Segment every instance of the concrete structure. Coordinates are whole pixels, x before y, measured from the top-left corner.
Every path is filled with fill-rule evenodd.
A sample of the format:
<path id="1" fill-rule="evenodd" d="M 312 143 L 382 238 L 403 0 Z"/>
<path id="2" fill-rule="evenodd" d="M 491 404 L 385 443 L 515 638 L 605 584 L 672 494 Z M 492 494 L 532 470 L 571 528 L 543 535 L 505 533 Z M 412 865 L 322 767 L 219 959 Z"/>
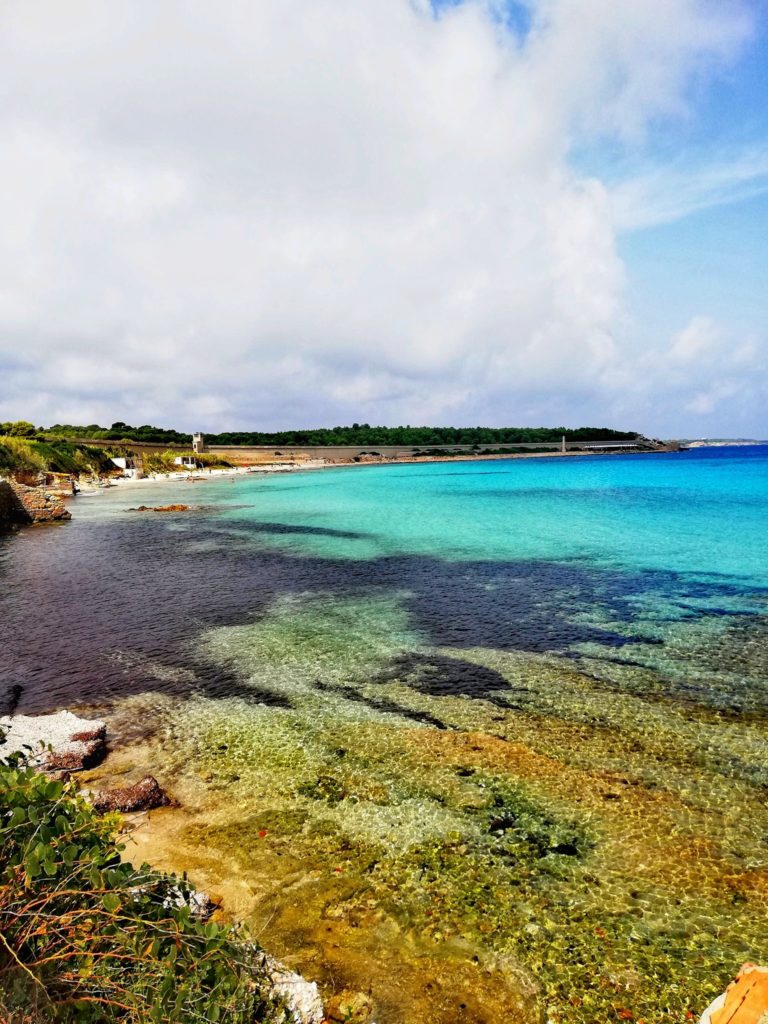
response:
<path id="1" fill-rule="evenodd" d="M 332 461 L 350 461 L 361 455 L 379 454 L 383 459 L 396 458 L 412 458 L 418 454 L 427 455 L 432 451 L 446 451 L 469 456 L 482 452 L 494 453 L 502 449 L 510 449 L 521 452 L 546 450 L 555 453 L 574 451 L 592 451 L 596 453 L 614 451 L 640 451 L 669 450 L 668 446 L 642 439 L 635 441 L 602 441 L 582 442 L 558 441 L 552 442 L 467 445 L 454 444 L 410 446 L 404 445 L 331 446 L 261 445 L 255 446 L 209 445 L 207 451 L 234 463 L 246 464 L 250 461 L 264 461 L 276 457 L 288 460 L 296 457 Z"/>
<path id="2" fill-rule="evenodd" d="M 301 445 L 206 445 L 203 434 L 197 433 L 193 435 L 193 450 L 197 453 L 204 452 L 216 455 L 237 465 L 246 465 L 279 461 L 284 462 L 314 460 L 333 462 L 346 462 L 355 460 L 359 456 L 375 454 L 383 459 L 412 458 L 418 454 L 426 455 L 435 450 L 471 456 L 481 451 L 492 453 L 508 448 L 520 452 L 545 450 L 557 454 L 563 452 L 563 439 L 553 442 L 484 444 L 480 445 L 442 444 L 413 446 L 409 445 L 323 446 Z M 565 452 L 576 451 L 600 453 L 611 452 L 643 452 L 680 450 L 679 442 L 659 442 L 640 437 L 636 440 L 625 441 L 605 440 L 565 442 Z M 169 443 L 163 444 L 139 441 L 121 441 L 118 448 L 131 453 L 141 476 L 141 456 L 170 451 L 189 454 L 189 446 Z M 103 447 L 104 442 L 84 438 L 75 439 L 76 443 Z"/>
<path id="3" fill-rule="evenodd" d="M 142 461 L 140 456 L 111 457 L 111 462 L 121 471 L 126 478 L 140 477 L 142 474 Z"/>

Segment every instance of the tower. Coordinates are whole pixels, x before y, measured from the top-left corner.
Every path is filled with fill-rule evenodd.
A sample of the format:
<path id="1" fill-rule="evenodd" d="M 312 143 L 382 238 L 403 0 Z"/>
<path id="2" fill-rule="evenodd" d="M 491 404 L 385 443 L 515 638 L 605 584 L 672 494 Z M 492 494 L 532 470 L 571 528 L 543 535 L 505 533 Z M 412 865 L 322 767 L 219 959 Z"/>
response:
<path id="1" fill-rule="evenodd" d="M 196 454 L 204 453 L 205 449 L 204 435 L 198 431 L 192 434 L 192 442 L 193 452 Z"/>

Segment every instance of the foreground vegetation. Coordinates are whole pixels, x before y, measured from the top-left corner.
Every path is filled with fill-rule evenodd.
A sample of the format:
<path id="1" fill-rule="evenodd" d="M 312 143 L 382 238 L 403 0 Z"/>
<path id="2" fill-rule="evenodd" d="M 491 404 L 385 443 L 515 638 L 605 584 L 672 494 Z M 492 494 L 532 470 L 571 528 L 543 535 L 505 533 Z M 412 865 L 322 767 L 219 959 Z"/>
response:
<path id="1" fill-rule="evenodd" d="M 192 889 L 185 880 L 121 862 L 117 839 L 118 819 L 113 815 L 100 818 L 78 792 L 74 782 L 52 781 L 25 765 L 17 754 L 0 766 L 0 1020 L 13 1024 L 34 1024 L 45 1021 L 81 1023 L 118 1021 L 153 1024 L 160 1022 L 281 1022 L 290 1018 L 271 997 L 255 946 L 243 943 L 243 936 L 232 928 L 196 919 L 190 907 Z"/>
<path id="2" fill-rule="evenodd" d="M 110 456 L 129 454 L 118 446 L 103 448 L 68 441 L 62 438 L 33 438 L 8 434 L 0 436 L 0 476 L 42 473 L 57 473 L 74 475 L 103 476 L 118 472 Z M 177 449 L 148 454 L 143 457 L 144 471 L 150 473 L 164 473 L 177 472 L 184 469 L 173 461 L 181 454 Z M 195 458 L 198 464 L 205 468 L 227 468 L 231 464 L 220 457 L 209 454 L 196 454 Z M 182 453 L 192 455 L 191 447 L 187 453 Z"/>
<path id="3" fill-rule="evenodd" d="M 107 451 L 87 445 L 75 444 L 62 439 L 46 440 L 39 440 L 7 435 L 0 437 L 0 475 L 16 475 L 26 473 L 52 472 L 54 473 L 100 475 L 115 470 L 114 466 Z"/>

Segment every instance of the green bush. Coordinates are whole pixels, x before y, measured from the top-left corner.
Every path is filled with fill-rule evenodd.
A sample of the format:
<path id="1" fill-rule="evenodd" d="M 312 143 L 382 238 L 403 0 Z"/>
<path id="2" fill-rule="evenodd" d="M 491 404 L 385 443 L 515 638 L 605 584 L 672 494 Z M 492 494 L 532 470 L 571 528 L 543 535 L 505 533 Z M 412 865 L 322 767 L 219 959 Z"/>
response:
<path id="1" fill-rule="evenodd" d="M 82 473 L 99 475 L 115 472 L 116 468 L 105 450 L 98 448 L 71 443 L 60 439 L 51 441 L 35 441 L 32 446 L 34 451 L 43 459 L 48 470 L 52 472 L 78 475 Z"/>
<path id="2" fill-rule="evenodd" d="M 13 474 L 24 472 L 48 472 L 78 474 L 101 474 L 115 471 L 115 467 L 106 451 L 90 446 L 74 444 L 60 439 L 50 441 L 32 440 L 9 435 L 0 437 L 0 473 Z"/>
<path id="3" fill-rule="evenodd" d="M 189 472 L 189 467 L 175 463 L 175 459 L 180 456 L 194 456 L 195 460 L 204 468 L 228 468 L 232 464 L 217 456 L 205 453 L 195 454 L 191 451 L 168 450 L 163 452 L 156 452 L 143 456 L 143 463 L 145 472 L 162 474 L 176 472 Z"/>
<path id="4" fill-rule="evenodd" d="M 0 474 L 13 474 L 23 472 L 42 472 L 46 470 L 46 462 L 43 456 L 36 451 L 33 443 L 18 437 L 6 436 L 0 436 Z"/>
<path id="5" fill-rule="evenodd" d="M 30 421 L 16 421 L 0 423 L 0 435 L 8 435 L 16 437 L 33 437 L 37 434 L 38 430 Z"/>
<path id="6" fill-rule="evenodd" d="M 195 919 L 188 903 L 192 889 L 186 880 L 121 862 L 117 815 L 99 817 L 78 792 L 75 782 L 53 781 L 26 766 L 18 754 L 0 765 L 0 1019 L 14 1024 L 48 1021 L 82 1024 L 117 1021 L 146 1024 L 226 1021 L 230 1024 L 286 1021 L 286 1011 L 270 997 L 263 970 L 256 967 L 256 947 L 245 942 L 241 930 Z"/>

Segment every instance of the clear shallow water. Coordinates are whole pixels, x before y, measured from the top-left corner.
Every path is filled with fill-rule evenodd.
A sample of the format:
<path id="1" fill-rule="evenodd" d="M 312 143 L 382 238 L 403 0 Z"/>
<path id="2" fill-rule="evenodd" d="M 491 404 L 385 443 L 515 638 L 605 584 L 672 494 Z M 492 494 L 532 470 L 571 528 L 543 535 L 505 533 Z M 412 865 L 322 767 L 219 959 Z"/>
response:
<path id="1" fill-rule="evenodd" d="M 445 463 L 330 471 L 314 476 L 279 477 L 261 481 L 258 505 L 231 513 L 232 519 L 256 523 L 265 543 L 326 557 L 365 558 L 411 553 L 454 559 L 587 559 L 599 566 L 682 572 L 705 578 L 714 573 L 765 586 L 768 561 L 768 536 L 764 526 L 768 497 L 768 449 L 701 449 L 680 455 L 569 460 L 549 459 Z"/>
<path id="2" fill-rule="evenodd" d="M 508 1020 L 604 1021 L 625 1010 L 649 1022 L 686 1020 L 745 958 L 766 958 L 768 926 L 768 727 L 768 448 L 738 448 L 661 456 L 493 461 L 364 468 L 115 490 L 76 502 L 73 523 L 0 541 L 0 699 L 24 711 L 88 705 L 107 712 L 114 737 L 134 741 L 111 758 L 110 772 L 150 766 L 183 798 L 185 813 L 163 817 L 143 840 L 151 856 L 194 871 L 264 929 L 264 937 L 330 987 L 372 988 L 378 1024 L 498 1020 L 501 1006 Z M 128 513 L 129 505 L 199 501 L 203 511 L 169 516 Z"/>

